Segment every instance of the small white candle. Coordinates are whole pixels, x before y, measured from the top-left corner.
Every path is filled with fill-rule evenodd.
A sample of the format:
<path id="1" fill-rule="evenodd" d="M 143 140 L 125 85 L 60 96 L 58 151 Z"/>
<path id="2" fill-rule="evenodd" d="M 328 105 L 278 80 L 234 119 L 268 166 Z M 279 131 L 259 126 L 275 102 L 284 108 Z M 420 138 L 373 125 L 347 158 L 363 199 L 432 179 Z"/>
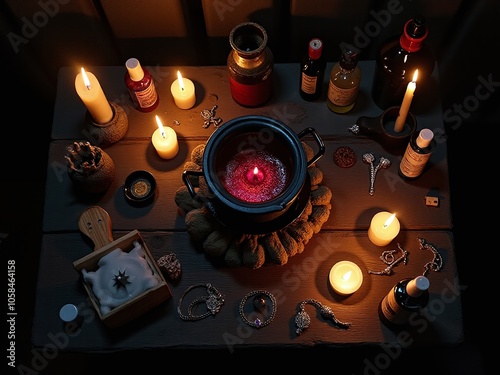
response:
<path id="1" fill-rule="evenodd" d="M 396 132 L 400 132 L 403 130 L 404 126 L 409 110 L 414 94 L 416 87 L 416 81 L 418 77 L 418 68 L 414 73 L 412 81 L 408 83 L 404 98 L 400 108 L 398 116 L 395 123 L 394 130 Z"/>
<path id="2" fill-rule="evenodd" d="M 174 81 L 171 85 L 171 92 L 174 99 L 176 105 L 181 109 L 189 109 L 193 107 L 196 101 L 195 90 L 194 84 L 191 80 L 182 77 L 180 71 L 177 72 L 178 79 Z"/>
<path id="3" fill-rule="evenodd" d="M 399 233 L 400 229 L 400 224 L 394 213 L 393 213 L 383 211 L 378 213 L 372 218 L 370 226 L 368 232 L 368 236 L 371 241 L 374 245 L 380 246 L 384 246 L 389 244 Z"/>
<path id="4" fill-rule="evenodd" d="M 95 75 L 90 72 L 86 72 L 82 66 L 80 73 L 76 77 L 75 82 L 75 86 L 77 93 L 87 108 L 94 121 L 99 124 L 104 124 L 110 122 L 113 116 L 113 111 Z"/>
<path id="5" fill-rule="evenodd" d="M 152 143 L 158 154 L 161 158 L 166 159 L 170 159 L 176 156 L 179 150 L 176 132 L 170 127 L 164 127 L 159 117 L 156 114 L 156 120 L 158 127 L 153 134 L 152 139 Z"/>
<path id="6" fill-rule="evenodd" d="M 363 275 L 361 270 L 358 265 L 350 261 L 340 261 L 333 266 L 330 271 L 329 276 L 329 280 L 330 284 L 336 293 L 343 295 L 347 295 L 351 294 L 355 292 L 359 289 L 362 284 L 363 280 Z"/>

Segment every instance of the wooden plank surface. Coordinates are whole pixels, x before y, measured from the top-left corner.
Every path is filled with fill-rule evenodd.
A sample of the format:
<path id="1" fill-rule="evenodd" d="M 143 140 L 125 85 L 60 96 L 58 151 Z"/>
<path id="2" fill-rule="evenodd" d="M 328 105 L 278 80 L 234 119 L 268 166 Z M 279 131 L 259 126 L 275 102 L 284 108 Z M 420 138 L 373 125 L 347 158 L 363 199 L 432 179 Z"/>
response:
<path id="1" fill-rule="evenodd" d="M 226 66 L 205 66 L 201 67 L 187 66 L 155 66 L 147 67 L 154 78 L 160 101 L 158 107 L 152 112 L 144 113 L 134 109 L 124 82 L 125 66 L 90 66 L 85 68 L 96 75 L 108 100 L 119 104 L 128 115 L 129 128 L 125 138 L 150 138 L 156 128 L 155 114 L 160 116 L 164 125 L 171 126 L 175 120 L 181 125 L 175 126 L 180 138 L 209 137 L 214 127 L 204 128 L 201 111 L 217 105 L 216 115 L 226 122 L 236 117 L 247 115 L 263 115 L 275 118 L 283 122 L 297 132 L 312 125 L 322 136 L 340 136 L 351 135 L 348 128 L 355 123 L 360 116 L 379 116 L 382 112 L 371 99 L 370 91 L 373 77 L 374 61 L 360 61 L 359 65 L 362 70 L 362 78 L 358 99 L 353 109 L 345 114 L 335 114 L 328 109 L 326 103 L 327 85 L 332 64 L 327 64 L 324 85 L 323 96 L 314 102 L 303 101 L 298 93 L 300 67 L 299 63 L 274 64 L 274 93 L 269 102 L 257 108 L 248 108 L 238 105 L 231 97 L 227 70 Z M 87 135 L 84 130 L 85 106 L 76 93 L 73 82 L 81 67 L 62 67 L 59 72 L 52 133 L 53 139 L 86 139 Z M 442 111 L 438 85 L 437 68 L 428 85 L 430 93 L 416 91 L 411 111 L 417 118 L 417 128 L 443 129 Z M 195 106 L 188 110 L 179 109 L 174 103 L 170 90 L 171 83 L 176 79 L 177 70 L 194 82 L 197 100 Z M 444 142 L 441 147 L 446 151 L 446 146 Z"/>
<path id="2" fill-rule="evenodd" d="M 118 329 L 106 328 L 93 311 L 78 273 L 73 267 L 73 262 L 91 252 L 93 247 L 80 233 L 44 234 L 37 285 L 32 338 L 35 347 L 46 347 L 56 337 L 65 342 L 65 350 L 86 351 L 112 351 L 139 348 L 214 348 L 230 351 L 254 346 L 279 348 L 345 344 L 357 345 L 389 343 L 398 344 L 401 333 L 387 328 L 378 319 L 377 304 L 398 280 L 422 274 L 425 264 L 433 259 L 430 251 L 419 249 L 418 238 L 424 238 L 435 246 L 443 258 L 444 266 L 439 272 L 429 272 L 430 298 L 425 318 L 420 315 L 415 326 L 403 329 L 406 335 L 405 342 L 414 346 L 432 344 L 457 344 L 463 340 L 463 335 L 460 293 L 451 233 L 446 231 L 404 231 L 397 241 L 410 253 L 408 264 L 394 267 L 392 276 L 368 275 L 368 270 L 380 270 L 386 267 L 379 258 L 383 250 L 397 249 L 395 242 L 383 249 L 372 245 L 364 231 L 352 232 L 323 231 L 313 236 L 303 252 L 291 257 L 284 266 L 266 265 L 255 270 L 243 267 L 228 268 L 220 260 L 208 257 L 203 250 L 194 246 L 186 232 L 140 232 L 155 260 L 170 250 L 176 254 L 182 266 L 182 275 L 174 282 L 168 281 L 173 296 L 141 317 Z M 218 314 L 199 321 L 182 321 L 177 314 L 177 302 L 189 286 L 211 283 L 223 294 L 225 302 Z M 273 293 L 277 301 L 277 316 L 269 325 L 258 330 L 245 325 L 238 313 L 239 303 L 245 294 L 258 289 L 263 289 Z M 328 281 L 328 274 L 332 265 L 341 260 L 355 261 L 362 269 L 364 280 L 360 289 L 350 296 L 340 297 L 331 290 Z M 313 298 L 332 308 L 338 319 L 353 323 L 347 331 L 333 327 L 309 304 L 306 309 L 311 318 L 310 327 L 299 336 L 295 335 L 294 317 L 299 303 L 306 298 Z M 58 316 L 59 309 L 66 303 L 79 305 L 85 318 L 80 330 L 71 333 L 65 332 Z M 186 304 L 198 297 L 197 293 L 206 294 L 203 288 L 197 288 L 185 297 Z M 114 231 L 115 240 L 128 232 Z"/>
<path id="3" fill-rule="evenodd" d="M 324 224 L 323 229 L 348 230 L 367 229 L 374 214 L 381 210 L 396 212 L 403 229 L 451 229 L 450 193 L 446 159 L 436 153 L 432 155 L 428 170 L 415 182 L 405 183 L 397 174 L 400 157 L 387 155 L 377 142 L 352 136 L 325 138 L 325 154 L 317 164 L 323 173 L 323 184 L 332 191 L 332 208 L 329 220 Z M 100 205 L 110 214 L 115 230 L 183 230 L 185 226 L 183 218 L 174 201 L 176 191 L 183 185 L 182 176 L 185 162 L 190 160 L 192 149 L 205 142 L 203 140 L 180 140 L 180 152 L 173 160 L 160 159 L 149 140 L 123 140 L 105 149 L 115 163 L 115 179 L 104 195 L 94 199 L 76 194 L 66 171 L 64 156 L 71 141 L 53 141 L 50 146 L 46 188 L 43 232 L 76 231 L 79 216 L 89 205 Z M 158 189 L 155 200 L 145 207 L 133 207 L 125 199 L 122 186 L 128 174 L 139 169 L 146 169 L 156 177 Z M 369 195 L 369 166 L 362 161 L 362 154 L 371 151 L 378 158 L 383 154 L 392 161 L 391 167 L 379 171 L 376 178 L 374 195 Z M 352 168 L 340 168 L 333 161 L 332 154 L 337 147 L 348 145 L 356 152 L 357 162 Z M 425 196 L 429 194 L 439 196 L 440 202 L 438 207 L 425 206 Z M 313 148 L 316 143 L 305 141 Z"/>

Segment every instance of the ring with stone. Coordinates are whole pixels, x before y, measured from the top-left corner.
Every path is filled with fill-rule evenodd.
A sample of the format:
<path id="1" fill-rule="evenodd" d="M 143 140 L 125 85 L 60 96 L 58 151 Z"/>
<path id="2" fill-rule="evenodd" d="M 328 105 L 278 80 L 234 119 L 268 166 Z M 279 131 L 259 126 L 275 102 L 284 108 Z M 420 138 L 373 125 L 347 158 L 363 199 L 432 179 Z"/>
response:
<path id="1" fill-rule="evenodd" d="M 263 290 L 255 290 L 245 295 L 242 299 L 239 306 L 239 313 L 244 322 L 248 325 L 255 328 L 261 328 L 267 326 L 274 319 L 277 309 L 277 303 L 275 297 L 270 292 Z M 247 301 L 251 296 L 252 298 L 253 311 L 248 314 L 245 312 L 249 310 Z"/>

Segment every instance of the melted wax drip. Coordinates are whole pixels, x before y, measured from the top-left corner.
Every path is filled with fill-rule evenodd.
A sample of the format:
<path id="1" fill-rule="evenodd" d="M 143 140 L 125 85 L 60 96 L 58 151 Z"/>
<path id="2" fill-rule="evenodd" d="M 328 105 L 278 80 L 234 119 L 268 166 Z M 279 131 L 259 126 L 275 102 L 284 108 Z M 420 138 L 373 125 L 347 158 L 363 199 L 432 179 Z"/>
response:
<path id="1" fill-rule="evenodd" d="M 257 203 L 268 201 L 278 196 L 285 188 L 287 177 L 285 167 L 281 161 L 275 157 L 265 152 L 249 149 L 236 154 L 229 162 L 226 167 L 224 177 L 222 181 L 226 189 L 230 194 L 239 199 L 246 202 Z M 253 171 L 256 166 L 263 174 L 263 178 L 262 182 L 257 183 L 251 180 L 247 176 L 249 171 Z"/>

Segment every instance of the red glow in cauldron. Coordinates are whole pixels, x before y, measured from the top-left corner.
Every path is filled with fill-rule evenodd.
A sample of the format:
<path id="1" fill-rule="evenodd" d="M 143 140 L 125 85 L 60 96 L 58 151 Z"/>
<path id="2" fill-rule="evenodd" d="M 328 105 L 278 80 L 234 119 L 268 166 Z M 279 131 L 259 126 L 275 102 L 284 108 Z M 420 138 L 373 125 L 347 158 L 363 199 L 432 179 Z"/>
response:
<path id="1" fill-rule="evenodd" d="M 276 197 L 283 192 L 286 185 L 287 177 L 287 172 L 284 164 L 276 157 L 264 151 L 260 151 L 253 149 L 248 149 L 238 153 L 227 163 L 225 173 L 221 177 L 221 181 L 226 190 L 233 196 L 246 202 L 254 202 L 258 203 L 268 201 Z"/>

